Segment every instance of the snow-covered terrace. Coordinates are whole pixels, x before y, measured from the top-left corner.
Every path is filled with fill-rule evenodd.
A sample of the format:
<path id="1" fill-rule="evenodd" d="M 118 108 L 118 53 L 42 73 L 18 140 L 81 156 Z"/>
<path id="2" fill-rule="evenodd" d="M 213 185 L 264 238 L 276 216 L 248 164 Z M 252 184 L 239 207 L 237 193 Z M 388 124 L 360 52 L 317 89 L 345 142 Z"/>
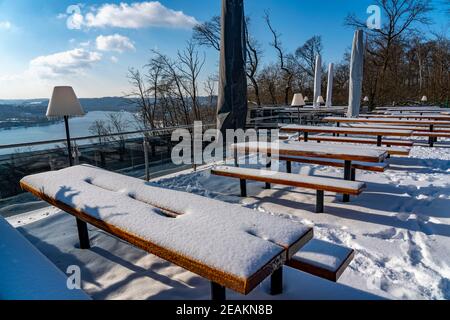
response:
<path id="1" fill-rule="evenodd" d="M 248 182 L 248 198 L 239 198 L 239 180 L 212 176 L 208 166 L 163 177 L 153 181 L 158 185 L 241 205 L 256 210 L 295 220 L 314 227 L 315 237 L 321 239 L 353 248 L 357 251 L 355 258 L 337 284 L 285 267 L 285 289 L 283 295 L 269 296 L 269 282 L 265 282 L 247 297 L 228 291 L 228 299 L 349 299 L 368 298 L 367 293 L 391 299 L 450 299 L 450 189 L 450 148 L 442 145 L 435 148 L 417 146 L 412 149 L 409 157 L 393 157 L 389 159 L 390 169 L 383 173 L 357 172 L 357 180 L 366 182 L 368 190 L 348 203 L 342 203 L 340 195 L 326 193 L 326 213 L 314 214 L 315 192 L 311 190 L 273 186 L 272 190 L 264 190 L 264 183 Z M 65 272 L 68 265 L 77 265 L 81 267 L 84 290 L 95 299 L 209 299 L 210 290 L 209 283 L 196 275 L 90 227 L 92 250 L 79 250 L 77 232 L 73 217 L 52 207 L 39 208 L 7 219 L 14 226 L 58 267 Z M 342 169 L 319 166 L 295 164 L 292 171 L 328 177 L 342 177 Z M 282 163 L 280 170 L 285 170 Z"/>

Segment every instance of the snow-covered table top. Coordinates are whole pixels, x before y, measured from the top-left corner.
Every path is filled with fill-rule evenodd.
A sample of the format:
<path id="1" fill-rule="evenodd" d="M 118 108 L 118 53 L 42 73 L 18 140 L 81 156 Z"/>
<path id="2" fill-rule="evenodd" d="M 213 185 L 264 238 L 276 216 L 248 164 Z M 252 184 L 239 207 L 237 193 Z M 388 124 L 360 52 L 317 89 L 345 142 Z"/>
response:
<path id="1" fill-rule="evenodd" d="M 233 144 L 231 147 L 236 149 L 240 152 L 257 152 L 266 154 L 270 153 L 275 159 L 277 154 L 282 155 L 323 158 L 343 160 L 371 162 L 383 162 L 387 155 L 387 151 L 368 148 L 363 149 L 360 147 L 351 146 L 343 148 L 340 144 L 297 143 L 292 143 L 288 141 L 284 141 L 282 142 L 274 142 L 270 143 L 264 142 L 250 142 Z"/>
<path id="2" fill-rule="evenodd" d="M 322 133 L 330 133 L 349 134 L 381 136 L 410 136 L 414 132 L 411 130 L 403 130 L 373 129 L 361 128 L 341 127 L 319 126 L 311 126 L 289 125 L 281 127 L 281 131 L 294 132 L 299 132 Z M 359 120 L 363 123 L 362 119 Z M 364 119 L 367 120 L 372 120 L 370 119 Z M 324 119 L 329 119 L 328 117 Z"/>
<path id="3" fill-rule="evenodd" d="M 399 119 L 407 119 L 411 118 L 416 119 L 424 119 L 445 120 L 450 120 L 450 115 L 440 114 L 419 114 L 421 115 L 414 114 L 410 114 L 399 113 L 395 114 L 360 114 L 359 117 L 364 118 L 378 118 Z"/>
<path id="4" fill-rule="evenodd" d="M 26 177 L 21 181 L 21 185 L 28 191 L 52 198 L 69 207 L 148 242 L 151 248 L 157 246 L 171 252 L 171 257 L 162 257 L 202 276 L 220 283 L 219 279 L 211 279 L 211 270 L 220 272 L 227 281 L 228 287 L 242 293 L 248 293 L 257 283 L 250 283 L 253 277 L 269 266 L 267 275 L 295 253 L 312 237 L 312 229 L 299 223 L 283 218 L 192 194 L 153 186 L 141 180 L 106 171 L 89 165 L 81 165 L 57 171 L 38 174 Z M 177 214 L 176 218 L 166 216 L 166 212 Z M 156 254 L 155 250 L 146 250 Z"/>
<path id="5" fill-rule="evenodd" d="M 0 300 L 88 300 L 91 298 L 81 290 L 69 290 L 67 286 L 67 276 L 61 271 L 40 252 L 4 219 L 0 215 Z"/>
<path id="6" fill-rule="evenodd" d="M 419 120 L 390 119 L 380 118 L 369 118 L 371 119 L 363 118 L 356 118 L 334 117 L 326 117 L 322 120 L 329 122 L 344 123 L 383 123 L 388 124 L 411 125 L 450 125 L 450 121 L 434 120 L 423 119 Z"/>

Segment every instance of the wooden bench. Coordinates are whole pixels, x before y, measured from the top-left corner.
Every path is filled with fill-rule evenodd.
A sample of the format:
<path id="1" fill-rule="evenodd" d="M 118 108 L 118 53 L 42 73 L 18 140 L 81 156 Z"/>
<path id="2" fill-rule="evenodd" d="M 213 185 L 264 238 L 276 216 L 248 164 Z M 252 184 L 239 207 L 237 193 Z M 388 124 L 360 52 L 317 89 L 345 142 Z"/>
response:
<path id="1" fill-rule="evenodd" d="M 421 125 L 413 126 L 395 126 L 387 125 L 379 124 L 381 125 L 373 124 L 345 124 L 340 127 L 361 128 L 386 129 L 401 130 L 409 130 L 423 132 L 430 132 L 430 130 L 429 126 L 419 126 Z M 433 132 L 446 133 L 450 133 L 450 128 L 440 127 L 433 129 Z"/>
<path id="2" fill-rule="evenodd" d="M 332 281 L 337 282 L 340 277 L 353 259 L 355 254 L 354 250 L 346 247 L 319 240 L 314 239 L 309 242 L 295 255 L 287 263 L 288 266 Z"/>
<path id="3" fill-rule="evenodd" d="M 87 165 L 81 165 L 57 171 L 43 173 L 26 177 L 20 182 L 23 189 L 29 192 L 77 218 L 80 243 L 81 248 L 90 248 L 86 222 L 137 247 L 162 258 L 211 281 L 211 295 L 214 300 L 225 300 L 225 287 L 247 295 L 267 277 L 271 275 L 272 283 L 271 291 L 274 295 L 282 291 L 282 266 L 296 254 L 313 236 L 313 229 L 293 221 L 258 212 L 238 205 L 223 202 L 183 192 L 152 186 L 142 180 L 110 172 Z"/>
<path id="4" fill-rule="evenodd" d="M 372 144 L 376 145 L 378 140 L 370 138 L 350 137 L 335 136 L 321 135 L 308 136 L 308 140 L 315 141 L 341 142 L 353 143 L 358 144 Z M 409 140 L 401 140 L 387 139 L 383 139 L 381 144 L 388 146 L 401 146 L 412 147 L 414 144 L 414 142 Z"/>
<path id="5" fill-rule="evenodd" d="M 240 179 L 241 194 L 242 198 L 247 196 L 246 185 L 246 180 L 251 180 L 263 182 L 271 184 L 275 184 L 306 188 L 316 190 L 316 213 L 320 213 L 324 212 L 324 191 L 327 191 L 352 195 L 359 195 L 366 188 L 365 184 L 361 182 L 347 181 L 338 179 L 317 177 L 279 172 L 267 170 L 242 168 L 238 167 L 221 166 L 217 166 L 210 171 L 214 175 L 236 178 Z"/>
<path id="6" fill-rule="evenodd" d="M 376 146 L 374 147 L 369 147 L 372 149 L 383 151 L 388 153 L 389 156 L 394 155 L 404 155 L 406 156 L 410 154 L 411 149 L 406 147 L 390 147 L 392 146 L 386 147 L 381 146 L 381 147 Z M 303 137 L 301 136 L 299 138 L 301 142 L 303 139 Z M 316 141 L 319 143 L 322 141 L 318 140 L 314 140 L 312 141 Z M 348 144 L 343 144 L 342 146 L 348 146 Z M 364 148 L 363 146 L 359 146 L 357 147 Z M 343 142 L 345 143 L 345 141 L 341 141 Z"/>
<path id="7" fill-rule="evenodd" d="M 70 290 L 67 285 L 67 276 L 53 264 L 25 238 L 3 218 L 0 215 L 0 300 L 90 300 L 90 298 L 85 292 L 80 289 Z"/>
<path id="8" fill-rule="evenodd" d="M 280 154 L 279 159 L 281 161 L 286 161 L 286 169 L 287 173 L 292 173 L 292 162 L 313 164 L 318 165 L 336 167 L 340 168 L 344 168 L 345 164 L 344 161 L 333 159 L 329 159 L 306 157 L 282 156 Z M 359 162 L 355 161 L 352 163 L 351 180 L 355 182 L 356 174 L 356 169 L 365 171 L 380 172 L 384 172 L 389 168 L 389 164 L 385 163 L 379 163 Z"/>

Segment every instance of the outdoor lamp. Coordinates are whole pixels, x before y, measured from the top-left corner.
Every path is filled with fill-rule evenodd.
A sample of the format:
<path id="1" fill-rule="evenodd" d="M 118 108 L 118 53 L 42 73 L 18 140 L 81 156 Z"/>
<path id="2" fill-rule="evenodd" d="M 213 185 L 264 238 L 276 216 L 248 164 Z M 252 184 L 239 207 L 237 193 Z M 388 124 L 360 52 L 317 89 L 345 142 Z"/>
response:
<path id="1" fill-rule="evenodd" d="M 297 107 L 298 111 L 298 122 L 300 125 L 300 107 L 303 107 L 305 104 L 305 102 L 301 93 L 297 93 L 296 95 L 295 93 L 291 104 L 292 107 Z"/>
<path id="2" fill-rule="evenodd" d="M 86 115 L 72 87 L 68 86 L 55 86 L 53 92 L 53 93 L 48 106 L 46 116 L 50 118 L 60 117 L 64 118 L 66 133 L 67 144 L 69 161 L 69 165 L 72 166 L 73 162 L 71 151 L 70 133 L 69 128 L 69 124 L 68 120 L 70 116 L 81 116 Z"/>
<path id="3" fill-rule="evenodd" d="M 309 101 L 309 99 L 306 95 L 304 98 L 304 101 L 305 103 Z"/>
<path id="4" fill-rule="evenodd" d="M 322 96 L 318 96 L 317 101 L 316 101 L 319 107 L 322 105 L 320 104 L 324 104 L 324 100 Z"/>
<path id="5" fill-rule="evenodd" d="M 369 102 L 369 97 L 367 96 L 365 96 L 363 100 L 365 102 Z"/>
<path id="6" fill-rule="evenodd" d="M 427 102 L 428 101 L 427 96 L 424 95 L 421 99 L 421 102 Z"/>

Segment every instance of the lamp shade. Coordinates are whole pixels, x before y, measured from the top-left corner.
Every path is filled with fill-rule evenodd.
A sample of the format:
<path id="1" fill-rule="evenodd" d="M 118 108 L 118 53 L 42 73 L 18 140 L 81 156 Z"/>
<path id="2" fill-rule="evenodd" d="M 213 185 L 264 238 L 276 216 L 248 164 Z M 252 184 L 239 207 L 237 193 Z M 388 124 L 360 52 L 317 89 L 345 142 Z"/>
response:
<path id="1" fill-rule="evenodd" d="M 421 99 L 422 102 L 427 102 L 428 101 L 427 96 L 423 96 Z"/>
<path id="2" fill-rule="evenodd" d="M 72 87 L 68 86 L 58 86 L 54 88 L 53 93 L 48 106 L 46 116 L 49 117 L 78 116 L 83 116 L 85 113 Z"/>
<path id="3" fill-rule="evenodd" d="M 365 96 L 363 100 L 365 102 L 369 102 L 369 97 L 367 96 Z"/>
<path id="4" fill-rule="evenodd" d="M 302 94 L 294 94 L 294 95 L 291 106 L 297 107 L 300 106 L 304 106 L 305 104 Z"/>
<path id="5" fill-rule="evenodd" d="M 318 96 L 317 101 L 315 101 L 319 104 L 324 103 L 324 100 L 322 96 Z"/>
<path id="6" fill-rule="evenodd" d="M 310 100 L 309 99 L 306 95 L 304 98 L 305 103 L 306 102 Z"/>

